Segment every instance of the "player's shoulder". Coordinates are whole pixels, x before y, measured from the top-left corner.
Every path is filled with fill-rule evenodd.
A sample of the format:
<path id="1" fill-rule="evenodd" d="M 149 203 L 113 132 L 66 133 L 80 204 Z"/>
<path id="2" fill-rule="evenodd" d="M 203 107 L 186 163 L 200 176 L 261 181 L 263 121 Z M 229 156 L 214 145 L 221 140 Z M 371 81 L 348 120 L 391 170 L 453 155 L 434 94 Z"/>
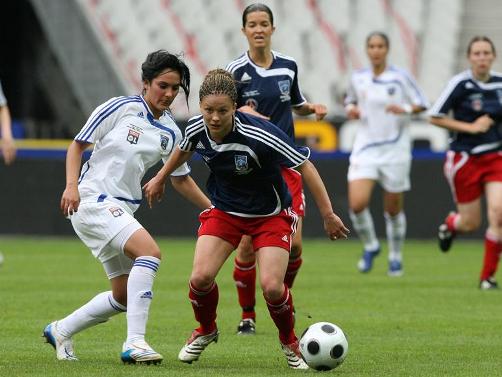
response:
<path id="1" fill-rule="evenodd" d="M 133 95 L 131 96 L 123 96 L 113 97 L 109 99 L 100 105 L 96 108 L 95 112 L 110 114 L 117 111 L 128 112 L 143 112 L 147 110 L 144 107 L 144 103 L 140 95 Z"/>
<path id="2" fill-rule="evenodd" d="M 249 114 L 244 112 L 236 111 L 236 122 L 237 128 L 246 131 L 247 134 L 253 137 L 258 136 L 267 138 L 271 135 L 278 136 L 282 135 L 286 135 L 280 128 L 266 119 Z"/>
<path id="3" fill-rule="evenodd" d="M 296 69 L 297 67 L 297 61 L 292 57 L 274 50 L 272 50 L 272 53 L 276 62 L 283 66 Z"/>
<path id="4" fill-rule="evenodd" d="M 249 63 L 249 60 L 246 52 L 244 52 L 237 58 L 228 63 L 226 67 L 225 68 L 228 72 L 233 73 L 239 69 L 245 66 Z"/>
<path id="5" fill-rule="evenodd" d="M 502 82 L 502 72 L 492 71 L 490 71 L 490 74 L 491 78 L 490 78 L 492 82 Z"/>
<path id="6" fill-rule="evenodd" d="M 191 117 L 188 121 L 188 123 L 185 129 L 185 135 L 188 137 L 192 136 L 204 130 L 204 123 L 202 115 L 198 115 Z"/>
<path id="7" fill-rule="evenodd" d="M 372 72 L 370 68 L 368 67 L 364 67 L 354 70 L 351 75 L 351 76 L 354 80 L 354 78 L 358 78 L 370 76 L 372 75 Z"/>

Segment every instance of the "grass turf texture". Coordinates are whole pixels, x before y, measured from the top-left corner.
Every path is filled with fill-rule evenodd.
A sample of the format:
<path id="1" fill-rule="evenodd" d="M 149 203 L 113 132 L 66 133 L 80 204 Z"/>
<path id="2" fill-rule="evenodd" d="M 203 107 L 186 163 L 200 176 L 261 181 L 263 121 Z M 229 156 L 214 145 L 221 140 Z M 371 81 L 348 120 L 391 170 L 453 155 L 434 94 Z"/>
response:
<path id="1" fill-rule="evenodd" d="M 0 376 L 288 376 L 317 373 L 289 370 L 280 350 L 275 327 L 268 315 L 261 293 L 257 294 L 257 335 L 253 337 L 239 337 L 234 334 L 240 317 L 235 290 L 231 277 L 232 261 L 228 261 L 218 276 L 220 295 L 218 323 L 221 334 L 218 344 L 211 344 L 198 362 L 188 365 L 177 361 L 177 353 L 195 325 L 190 304 L 187 298 L 187 284 L 192 262 L 194 240 L 159 239 L 163 255 L 163 262 L 156 280 L 147 333 L 147 341 L 166 358 L 160 366 L 131 366 L 120 363 L 119 355 L 125 335 L 125 315 L 120 315 L 103 324 L 75 336 L 75 349 L 80 361 L 75 363 L 57 362 L 53 348 L 42 342 L 41 333 L 46 324 L 67 314 L 100 292 L 109 289 L 102 267 L 77 239 L 27 238 L 1 237 L 0 246 L 6 260 L 0 268 L 0 317 L 1 321 Z M 406 274 L 400 278 L 386 277 L 387 265 L 385 252 L 379 256 L 371 273 L 362 275 L 355 268 L 361 247 L 355 240 L 334 242 L 307 240 L 304 246 L 304 263 L 293 290 L 297 315 L 296 326 L 298 335 L 311 323 L 322 321 L 335 322 L 347 333 L 349 341 L 349 354 L 344 364 L 337 369 L 323 374 L 345 376 L 502 376 L 502 291 L 481 292 L 476 286 L 482 255 L 482 242 L 458 240 L 449 254 L 439 254 L 435 242 L 407 241 L 404 264 Z"/>

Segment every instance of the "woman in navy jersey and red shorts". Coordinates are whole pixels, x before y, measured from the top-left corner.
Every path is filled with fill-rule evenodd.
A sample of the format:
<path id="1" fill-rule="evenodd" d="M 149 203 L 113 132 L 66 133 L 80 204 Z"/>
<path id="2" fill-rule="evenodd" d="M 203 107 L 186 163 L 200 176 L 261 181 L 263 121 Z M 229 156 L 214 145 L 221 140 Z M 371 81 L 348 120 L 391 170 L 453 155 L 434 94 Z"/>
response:
<path id="1" fill-rule="evenodd" d="M 430 111 L 431 123 L 451 131 L 450 149 L 447 154 L 444 166 L 444 171 L 458 209 L 449 214 L 439 228 L 439 246 L 444 253 L 450 249 L 453 240 L 457 234 L 472 232 L 479 228 L 481 223 L 481 197 L 485 194 L 487 207 L 488 227 L 485 234 L 485 249 L 484 262 L 480 277 L 480 289 L 485 290 L 498 288 L 495 277 L 502 249 L 502 74 L 491 71 L 491 66 L 497 54 L 493 43 L 487 36 L 476 36 L 469 43 L 467 53 L 471 68 L 452 78 Z"/>
<path id="2" fill-rule="evenodd" d="M 193 333 L 181 350 L 178 357 L 181 361 L 189 363 L 198 359 L 203 350 L 212 342 L 216 342 L 219 334 L 216 324 L 216 309 L 218 302 L 218 287 L 215 281 L 216 276 L 225 261 L 239 244 L 243 235 L 249 236 L 256 255 L 260 282 L 270 315 L 278 329 L 281 346 L 290 367 L 296 369 L 308 368 L 300 356 L 297 337 L 294 331 L 292 294 L 284 282 L 292 240 L 299 218 L 291 208 L 292 199 L 280 170 L 286 168 L 296 168 L 302 174 L 322 215 L 325 230 L 330 239 L 346 238 L 348 230 L 338 216 L 333 212 L 330 200 L 320 176 L 314 166 L 308 159 L 310 152 L 308 148 L 296 146 L 288 135 L 265 119 L 237 111 L 237 91 L 231 74 L 220 68 L 208 73 L 201 86 L 199 96 L 202 114 L 191 119 L 185 131 L 185 136 L 172 156 L 154 178 L 144 186 L 145 194 L 150 205 L 163 194 L 165 181 L 171 171 L 185 162 L 197 151 L 211 170 L 207 185 L 213 207 L 201 213 L 193 267 L 190 282 L 189 296 L 196 319 L 200 325 Z"/>
<path id="3" fill-rule="evenodd" d="M 292 110 L 297 115 L 315 114 L 317 120 L 322 120 L 327 113 L 326 105 L 307 103 L 299 87 L 297 63 L 294 59 L 271 49 L 271 38 L 275 30 L 272 10 L 265 5 L 258 3 L 246 6 L 242 16 L 242 31 L 248 42 L 249 50 L 227 65 L 226 69 L 231 72 L 237 84 L 237 108 L 241 111 L 264 117 L 284 131 L 294 143 L 294 126 Z M 242 307 L 242 319 L 238 326 L 237 334 L 255 334 L 255 296 L 256 264 L 255 255 L 249 237 L 244 237 L 237 250 L 233 275 L 237 288 L 240 306 Z M 294 236 L 285 281 L 286 285 L 291 288 L 302 262 L 302 224 L 305 211 L 305 204 L 301 174 L 294 169 L 284 168 L 282 173 L 292 197 L 293 203 L 292 207 L 299 217 L 297 231 Z"/>

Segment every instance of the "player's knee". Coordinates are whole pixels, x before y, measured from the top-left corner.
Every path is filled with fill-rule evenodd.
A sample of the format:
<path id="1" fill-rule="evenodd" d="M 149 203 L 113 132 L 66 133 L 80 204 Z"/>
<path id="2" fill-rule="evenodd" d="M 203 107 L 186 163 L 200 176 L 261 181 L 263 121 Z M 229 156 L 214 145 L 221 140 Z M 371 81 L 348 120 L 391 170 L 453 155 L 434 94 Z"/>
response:
<path id="1" fill-rule="evenodd" d="M 192 286 L 197 287 L 197 289 L 204 291 L 209 290 L 212 286 L 214 282 L 214 276 L 211 275 L 206 273 L 194 271 L 190 279 Z"/>
<path id="2" fill-rule="evenodd" d="M 280 279 L 271 278 L 262 280 L 262 287 L 263 295 L 267 301 L 271 302 L 279 300 L 282 296 L 284 292 L 284 282 Z"/>
<path id="3" fill-rule="evenodd" d="M 127 306 L 127 290 L 125 289 L 114 289 L 116 290 L 112 290 L 112 293 L 113 299 L 123 306 Z"/>
<path id="4" fill-rule="evenodd" d="M 364 202 L 357 202 L 355 203 L 351 203 L 350 208 L 351 211 L 356 215 L 362 212 L 368 207 L 368 203 Z"/>
<path id="5" fill-rule="evenodd" d="M 497 205 L 492 208 L 489 209 L 489 220 L 491 226 L 500 229 L 502 228 L 502 206 Z"/>

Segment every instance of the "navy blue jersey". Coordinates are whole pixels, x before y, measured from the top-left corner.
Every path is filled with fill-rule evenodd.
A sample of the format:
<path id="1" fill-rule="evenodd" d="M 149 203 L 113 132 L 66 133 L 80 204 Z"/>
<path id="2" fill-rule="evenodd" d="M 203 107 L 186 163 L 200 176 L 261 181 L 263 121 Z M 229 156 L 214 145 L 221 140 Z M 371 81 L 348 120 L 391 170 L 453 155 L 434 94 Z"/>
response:
<path id="1" fill-rule="evenodd" d="M 258 66 L 252 61 L 247 52 L 228 64 L 226 68 L 233 76 L 236 81 L 238 94 L 237 107 L 248 105 L 261 114 L 269 117 L 271 122 L 283 130 L 294 141 L 294 126 L 291 108 L 304 104 L 306 100 L 301 92 L 298 81 L 298 70 L 296 61 L 292 58 L 273 51 L 273 61 L 270 67 L 266 69 Z"/>
<path id="2" fill-rule="evenodd" d="M 310 152 L 309 148 L 296 146 L 288 136 L 273 124 L 263 119 L 237 111 L 232 130 L 220 144 L 212 140 L 201 115 L 191 118 L 185 132 L 185 136 L 178 146 L 184 151 L 194 151 L 201 155 L 211 171 L 207 184 L 207 190 L 215 207 L 228 213 L 244 217 L 253 217 L 272 216 L 291 205 L 291 197 L 281 174 L 281 167 L 293 168 L 302 164 L 308 159 Z"/>
<path id="3" fill-rule="evenodd" d="M 458 152 L 463 151 L 473 154 L 478 154 L 500 150 L 502 150 L 502 74 L 491 72 L 491 78 L 486 82 L 481 82 L 474 79 L 470 69 L 459 74 L 452 78 L 439 98 L 429 112 L 429 115 L 433 117 L 446 117 L 451 110 L 454 119 L 465 122 L 472 123 L 479 117 L 486 114 L 494 120 L 495 124 L 487 132 L 479 134 L 473 134 L 458 132 L 451 132 L 450 149 Z"/>

